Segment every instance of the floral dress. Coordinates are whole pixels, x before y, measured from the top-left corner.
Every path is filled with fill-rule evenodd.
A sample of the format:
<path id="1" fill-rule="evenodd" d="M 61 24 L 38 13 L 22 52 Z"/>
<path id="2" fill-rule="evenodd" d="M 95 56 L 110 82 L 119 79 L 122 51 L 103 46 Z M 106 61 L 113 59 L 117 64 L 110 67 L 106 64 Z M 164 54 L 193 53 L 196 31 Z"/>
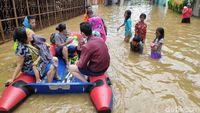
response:
<path id="1" fill-rule="evenodd" d="M 143 22 L 139 21 L 141 22 L 138 22 L 135 26 L 135 34 L 139 35 L 141 37 L 143 44 L 145 41 L 146 37 L 146 33 L 147 25 Z"/>

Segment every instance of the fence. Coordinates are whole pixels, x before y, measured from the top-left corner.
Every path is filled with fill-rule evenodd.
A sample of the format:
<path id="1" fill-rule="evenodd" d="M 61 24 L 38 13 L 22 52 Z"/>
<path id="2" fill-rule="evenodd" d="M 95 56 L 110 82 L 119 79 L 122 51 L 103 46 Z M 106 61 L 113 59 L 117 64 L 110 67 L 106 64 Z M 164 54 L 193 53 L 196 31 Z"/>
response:
<path id="1" fill-rule="evenodd" d="M 22 26 L 23 18 L 28 15 L 34 16 L 36 19 L 37 23 L 36 30 L 41 29 L 46 27 L 74 17 L 80 15 L 84 13 L 85 6 L 86 4 L 86 0 L 0 0 L 0 43 L 2 43 L 11 40 L 13 32 L 16 27 Z"/>

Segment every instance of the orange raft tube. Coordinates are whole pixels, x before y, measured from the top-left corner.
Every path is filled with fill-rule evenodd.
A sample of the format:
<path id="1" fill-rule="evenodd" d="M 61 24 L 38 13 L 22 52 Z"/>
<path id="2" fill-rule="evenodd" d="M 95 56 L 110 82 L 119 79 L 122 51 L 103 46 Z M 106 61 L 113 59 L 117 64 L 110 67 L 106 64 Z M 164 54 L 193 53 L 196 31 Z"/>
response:
<path id="1" fill-rule="evenodd" d="M 11 110 L 30 95 L 35 91 L 33 89 L 26 86 L 26 84 L 35 82 L 35 77 L 33 76 L 27 75 L 22 73 L 17 79 L 4 90 L 2 96 L 0 98 L 0 112 L 9 112 Z"/>
<path id="2" fill-rule="evenodd" d="M 94 84 L 92 88 L 90 90 L 90 96 L 92 101 L 96 108 L 98 112 L 99 113 L 111 113 L 113 104 L 113 97 L 112 90 L 110 86 L 111 84 L 110 80 L 107 76 L 107 75 L 104 74 L 104 75 L 99 76 L 95 77 L 91 77 L 89 78 L 90 82 L 93 82 Z"/>
<path id="3" fill-rule="evenodd" d="M 4 90 L 2 95 L 0 98 L 0 112 L 8 112 L 10 111 L 21 102 L 34 92 L 35 91 L 31 88 L 26 86 L 26 84 L 36 82 L 34 76 L 27 75 L 22 73 L 17 79 Z M 110 88 L 111 83 L 106 74 L 94 77 L 89 77 L 89 81 L 93 83 L 94 84 L 90 89 L 90 96 L 92 101 L 96 108 L 98 112 L 99 113 L 110 113 L 112 110 L 113 100 L 113 96 L 111 86 Z M 55 45 L 54 45 L 50 47 L 52 54 L 55 55 Z M 80 35 L 80 33 L 78 37 L 79 39 Z M 75 33 L 74 34 L 75 36 Z"/>

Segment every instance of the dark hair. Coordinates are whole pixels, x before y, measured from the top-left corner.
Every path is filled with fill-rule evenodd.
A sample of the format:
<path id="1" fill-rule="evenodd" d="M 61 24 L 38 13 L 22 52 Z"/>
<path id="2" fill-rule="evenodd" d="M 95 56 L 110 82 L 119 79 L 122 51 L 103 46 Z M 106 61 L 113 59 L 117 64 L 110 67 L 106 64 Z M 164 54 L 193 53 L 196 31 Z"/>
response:
<path id="1" fill-rule="evenodd" d="M 17 41 L 24 44 L 24 42 L 25 44 L 28 38 L 26 33 L 26 29 L 24 28 L 16 28 L 14 32 L 13 39 L 15 41 Z"/>
<path id="2" fill-rule="evenodd" d="M 84 22 L 80 23 L 80 31 L 82 32 L 87 36 L 91 36 L 92 34 L 92 29 L 91 25 L 87 22 Z"/>
<path id="3" fill-rule="evenodd" d="M 191 5 L 187 4 L 187 7 L 190 8 L 191 8 Z"/>
<path id="4" fill-rule="evenodd" d="M 84 8 L 87 9 L 91 7 L 92 6 L 88 5 Z"/>
<path id="5" fill-rule="evenodd" d="M 139 16 L 141 17 L 139 18 L 144 17 L 145 20 L 146 18 L 146 14 L 143 13 Z"/>
<path id="6" fill-rule="evenodd" d="M 55 37 L 56 33 L 52 33 L 50 37 L 50 42 L 53 44 L 55 44 Z"/>
<path id="7" fill-rule="evenodd" d="M 59 24 L 56 28 L 57 31 L 62 32 L 64 30 L 66 30 L 66 24 L 61 24 L 63 23 Z"/>
<path id="8" fill-rule="evenodd" d="M 130 10 L 126 10 L 125 13 L 127 13 L 127 17 L 125 17 L 126 22 L 131 16 L 131 11 Z"/>
<path id="9" fill-rule="evenodd" d="M 33 19 L 35 19 L 35 17 L 31 16 L 27 16 L 27 18 L 29 21 Z"/>
<path id="10" fill-rule="evenodd" d="M 92 15 L 93 13 L 92 9 L 87 9 L 87 15 Z"/>
<path id="11" fill-rule="evenodd" d="M 163 38 L 164 38 L 164 29 L 162 27 L 158 27 L 156 30 L 157 33 L 158 31 L 161 35 L 159 38 L 158 36 L 159 40 Z"/>

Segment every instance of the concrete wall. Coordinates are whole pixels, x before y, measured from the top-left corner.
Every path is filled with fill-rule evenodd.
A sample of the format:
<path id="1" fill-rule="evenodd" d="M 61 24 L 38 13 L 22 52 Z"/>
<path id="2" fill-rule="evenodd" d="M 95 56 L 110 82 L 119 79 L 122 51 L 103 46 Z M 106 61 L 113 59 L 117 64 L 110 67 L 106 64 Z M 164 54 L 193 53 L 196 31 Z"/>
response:
<path id="1" fill-rule="evenodd" d="M 200 0 L 195 0 L 195 1 L 193 9 L 193 15 L 196 16 L 200 17 Z"/>

